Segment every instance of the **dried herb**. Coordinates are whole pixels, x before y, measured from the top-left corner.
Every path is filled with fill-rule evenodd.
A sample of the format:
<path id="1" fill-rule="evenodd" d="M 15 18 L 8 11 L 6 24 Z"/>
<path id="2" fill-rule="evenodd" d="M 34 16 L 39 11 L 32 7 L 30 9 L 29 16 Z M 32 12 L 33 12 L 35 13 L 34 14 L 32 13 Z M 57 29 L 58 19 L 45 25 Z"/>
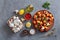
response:
<path id="1" fill-rule="evenodd" d="M 42 6 L 44 8 L 49 9 L 51 8 L 49 8 L 50 4 L 49 2 L 45 2 Z"/>
<path id="2" fill-rule="evenodd" d="M 40 23 L 38 23 L 38 26 L 40 26 Z"/>

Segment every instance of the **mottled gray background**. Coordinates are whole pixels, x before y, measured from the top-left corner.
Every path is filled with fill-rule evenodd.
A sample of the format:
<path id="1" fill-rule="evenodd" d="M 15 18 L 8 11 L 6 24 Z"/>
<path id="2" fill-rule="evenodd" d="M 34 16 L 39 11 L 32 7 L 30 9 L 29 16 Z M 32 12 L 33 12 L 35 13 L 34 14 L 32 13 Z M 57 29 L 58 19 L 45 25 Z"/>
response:
<path id="1" fill-rule="evenodd" d="M 60 0 L 0 0 L 0 40 L 60 40 Z M 15 34 L 12 33 L 6 23 L 9 17 L 13 16 L 15 14 L 11 13 L 14 11 L 12 10 L 18 9 L 18 10 L 22 8 L 25 8 L 27 5 L 32 4 L 34 7 L 35 8 L 33 12 L 30 13 L 33 14 L 38 10 L 44 9 L 42 8 L 42 4 L 47 1 L 51 3 L 50 8 L 49 12 L 50 10 L 53 14 L 55 19 L 54 27 L 56 28 L 56 33 L 54 33 L 58 36 L 56 38 L 52 36 L 51 37 L 41 38 L 40 39 L 41 34 L 44 35 L 41 33 L 37 34 L 33 36 L 20 37 L 20 32 L 19 32 Z"/>

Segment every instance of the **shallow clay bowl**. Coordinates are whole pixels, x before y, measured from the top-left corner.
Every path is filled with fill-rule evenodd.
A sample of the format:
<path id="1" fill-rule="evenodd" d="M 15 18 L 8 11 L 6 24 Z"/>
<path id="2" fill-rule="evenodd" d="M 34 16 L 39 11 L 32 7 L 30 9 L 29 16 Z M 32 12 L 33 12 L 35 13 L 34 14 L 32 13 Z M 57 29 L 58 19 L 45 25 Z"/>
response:
<path id="1" fill-rule="evenodd" d="M 38 11 L 34 14 L 32 22 L 33 22 L 33 27 L 41 32 L 47 32 L 48 31 L 53 27 L 54 23 L 54 18 L 51 12 L 50 12 L 46 10 L 40 10 Z"/>

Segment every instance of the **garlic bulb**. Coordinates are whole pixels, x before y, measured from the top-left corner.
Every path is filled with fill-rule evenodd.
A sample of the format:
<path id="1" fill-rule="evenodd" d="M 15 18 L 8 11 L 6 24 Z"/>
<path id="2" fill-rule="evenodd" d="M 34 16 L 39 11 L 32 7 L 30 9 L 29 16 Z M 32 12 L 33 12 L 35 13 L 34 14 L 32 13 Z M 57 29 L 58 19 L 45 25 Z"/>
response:
<path id="1" fill-rule="evenodd" d="M 19 31 L 23 28 L 23 24 L 21 20 L 20 21 L 19 17 L 13 16 L 14 17 L 10 18 L 8 22 L 10 28 L 11 27 L 12 27 L 12 31 L 15 33 Z M 11 18 L 12 20 L 10 22 L 10 20 Z"/>

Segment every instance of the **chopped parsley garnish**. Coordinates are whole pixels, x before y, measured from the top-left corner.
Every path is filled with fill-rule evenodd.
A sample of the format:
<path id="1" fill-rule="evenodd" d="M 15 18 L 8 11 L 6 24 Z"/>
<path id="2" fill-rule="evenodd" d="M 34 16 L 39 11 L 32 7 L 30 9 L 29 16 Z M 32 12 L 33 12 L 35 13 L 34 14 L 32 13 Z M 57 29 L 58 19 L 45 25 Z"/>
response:
<path id="1" fill-rule="evenodd" d="M 38 26 L 40 26 L 40 23 L 38 23 Z"/>
<path id="2" fill-rule="evenodd" d="M 51 8 L 49 8 L 50 4 L 49 2 L 45 2 L 42 6 L 44 8 L 49 9 Z"/>

